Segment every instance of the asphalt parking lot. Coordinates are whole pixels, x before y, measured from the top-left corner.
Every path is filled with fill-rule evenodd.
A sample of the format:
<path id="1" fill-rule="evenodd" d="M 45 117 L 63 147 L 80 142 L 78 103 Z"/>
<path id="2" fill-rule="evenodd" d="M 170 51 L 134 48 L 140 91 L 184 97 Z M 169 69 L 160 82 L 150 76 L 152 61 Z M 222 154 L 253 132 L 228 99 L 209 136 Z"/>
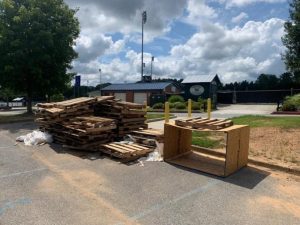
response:
<path id="1" fill-rule="evenodd" d="M 248 167 L 225 179 L 186 169 L 162 162 L 147 162 L 129 165 L 121 164 L 114 160 L 96 153 L 75 152 L 67 151 L 56 145 L 49 145 L 29 147 L 22 144 L 15 144 L 15 138 L 21 134 L 25 134 L 36 127 L 31 122 L 0 125 L 0 225 L 52 225 L 133 224 L 251 224 L 292 224 L 300 224 L 300 177 L 285 174 L 260 168 Z"/>

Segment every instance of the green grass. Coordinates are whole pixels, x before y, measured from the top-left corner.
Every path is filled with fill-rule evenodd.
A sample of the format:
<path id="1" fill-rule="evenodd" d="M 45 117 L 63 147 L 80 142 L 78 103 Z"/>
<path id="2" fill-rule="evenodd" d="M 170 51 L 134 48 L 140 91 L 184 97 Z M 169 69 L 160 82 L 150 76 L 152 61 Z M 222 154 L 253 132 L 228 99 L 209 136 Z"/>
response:
<path id="1" fill-rule="evenodd" d="M 146 116 L 146 117 L 148 120 L 151 119 L 164 119 L 164 114 L 162 113 L 148 113 Z M 170 117 L 174 115 L 170 114 Z"/>
<path id="2" fill-rule="evenodd" d="M 32 120 L 33 122 L 34 118 L 34 115 L 33 114 L 23 113 L 25 114 L 11 115 L 0 115 L 0 123 L 9 123 L 16 122 L 27 121 Z"/>
<path id="3" fill-rule="evenodd" d="M 194 145 L 207 148 L 216 148 L 220 146 L 221 142 L 220 140 L 215 140 L 210 138 L 211 134 L 208 132 L 193 132 L 192 135 L 192 145 Z"/>
<path id="4" fill-rule="evenodd" d="M 262 116 L 244 115 L 246 116 L 235 117 L 230 119 L 237 125 L 241 124 L 244 125 L 248 125 L 251 127 L 270 127 L 289 128 L 300 128 L 300 116 L 293 116 L 287 117 L 289 116 L 280 117 L 266 116 Z"/>

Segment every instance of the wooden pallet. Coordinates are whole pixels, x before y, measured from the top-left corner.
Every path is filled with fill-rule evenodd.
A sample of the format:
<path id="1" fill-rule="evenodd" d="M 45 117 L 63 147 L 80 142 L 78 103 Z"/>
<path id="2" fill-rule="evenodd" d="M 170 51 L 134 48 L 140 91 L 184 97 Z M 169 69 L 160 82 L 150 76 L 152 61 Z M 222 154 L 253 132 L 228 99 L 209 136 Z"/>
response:
<path id="1" fill-rule="evenodd" d="M 77 107 L 82 105 L 87 106 L 85 105 L 93 103 L 97 101 L 97 98 L 87 97 L 80 97 L 82 98 L 77 98 L 60 102 L 55 103 L 54 106 L 57 108 L 65 109 L 67 108 L 74 107 L 78 106 Z"/>
<path id="2" fill-rule="evenodd" d="M 142 129 L 144 130 L 140 130 L 131 132 L 131 135 L 135 137 L 133 138 L 144 139 L 153 139 L 159 142 L 163 142 L 164 138 L 164 134 L 163 130 L 153 129 Z"/>
<path id="3" fill-rule="evenodd" d="M 186 127 L 196 129 L 202 130 L 204 129 L 213 130 L 217 130 L 232 126 L 233 124 L 234 123 L 230 120 L 209 119 L 206 118 L 206 119 L 199 117 L 201 118 L 197 118 L 182 120 L 175 120 L 175 124 L 178 126 Z"/>
<path id="4" fill-rule="evenodd" d="M 114 103 L 118 106 L 121 106 L 125 108 L 132 109 L 143 109 L 144 106 L 140 104 L 128 102 L 121 101 L 118 101 Z"/>
<path id="5" fill-rule="evenodd" d="M 144 156 L 153 151 L 155 149 L 136 144 L 130 144 L 117 142 L 113 142 L 111 143 L 102 145 L 101 151 L 122 160 L 122 162 L 126 162 L 134 160 Z"/>

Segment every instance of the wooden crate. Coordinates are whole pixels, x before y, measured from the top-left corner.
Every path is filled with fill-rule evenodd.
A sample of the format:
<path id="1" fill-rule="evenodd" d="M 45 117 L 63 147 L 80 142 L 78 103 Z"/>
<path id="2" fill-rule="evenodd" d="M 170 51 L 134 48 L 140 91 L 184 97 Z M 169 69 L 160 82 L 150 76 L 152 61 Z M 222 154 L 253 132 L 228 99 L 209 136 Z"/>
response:
<path id="1" fill-rule="evenodd" d="M 250 130 L 249 126 L 241 125 L 235 125 L 225 128 L 217 130 L 213 130 L 205 129 L 205 131 L 187 127 L 183 127 L 171 123 L 165 124 L 164 137 L 165 141 L 163 155 L 164 161 L 174 164 L 194 169 L 211 174 L 223 177 L 225 177 L 235 172 L 241 168 L 247 165 L 248 159 L 249 142 Z M 203 132 L 223 132 L 226 138 L 226 151 L 223 157 L 218 157 L 214 154 L 210 154 L 209 148 L 202 152 L 200 148 L 195 148 L 192 144 L 192 131 Z"/>

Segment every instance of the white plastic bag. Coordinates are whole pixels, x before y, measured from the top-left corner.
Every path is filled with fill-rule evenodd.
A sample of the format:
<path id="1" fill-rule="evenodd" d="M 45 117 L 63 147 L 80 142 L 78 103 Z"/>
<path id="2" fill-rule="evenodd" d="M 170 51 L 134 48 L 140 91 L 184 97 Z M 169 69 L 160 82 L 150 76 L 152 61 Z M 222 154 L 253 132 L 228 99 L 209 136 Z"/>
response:
<path id="1" fill-rule="evenodd" d="M 53 141 L 52 135 L 48 134 L 50 133 L 39 131 L 34 131 L 26 135 L 20 136 L 16 138 L 16 141 L 24 142 L 25 145 L 29 146 L 33 145 L 37 145 L 45 143 L 52 143 Z"/>

